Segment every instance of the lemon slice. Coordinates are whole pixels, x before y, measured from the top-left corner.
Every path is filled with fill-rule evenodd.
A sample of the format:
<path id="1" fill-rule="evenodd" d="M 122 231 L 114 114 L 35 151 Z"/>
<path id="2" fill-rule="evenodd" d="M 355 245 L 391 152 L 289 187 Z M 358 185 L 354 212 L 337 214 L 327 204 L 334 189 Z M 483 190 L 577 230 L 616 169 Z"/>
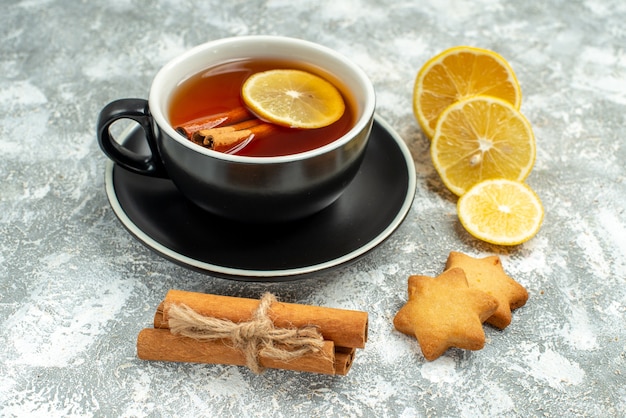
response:
<path id="1" fill-rule="evenodd" d="M 512 104 L 516 109 L 520 108 L 522 96 L 520 86 L 512 68 L 504 58 L 495 52 L 483 49 L 465 46 L 458 46 L 444 51 L 427 61 L 419 71 L 414 85 L 413 102 L 413 108 L 415 116 L 423 130 L 429 138 L 433 137 L 437 121 L 443 110 L 453 103 L 462 99 L 478 95 L 487 95 L 500 98 Z"/>
<path id="2" fill-rule="evenodd" d="M 522 114 L 506 101 L 488 96 L 478 96 L 461 100 L 448 107 L 440 116 L 431 145 L 431 155 L 434 166 L 449 190 L 460 196 L 476 183 L 486 179 L 499 178 L 522 181 L 528 176 L 534 164 L 536 152 L 535 139 L 530 123 Z"/>
<path id="3" fill-rule="evenodd" d="M 544 211 L 540 200 L 534 191 L 528 186 L 521 182 L 503 179 L 494 179 L 481 182 L 474 186 L 458 200 L 457 207 L 458 216 L 463 227 L 474 237 L 493 244 L 502 245 L 517 245 L 525 242 L 537 234 L 540 228 L 544 217 Z"/>
<path id="4" fill-rule="evenodd" d="M 327 126 L 338 120 L 344 113 L 345 105 L 342 95 L 334 85 L 320 77 L 305 71 L 290 69 L 278 69 L 256 73 L 249 77 L 242 86 L 242 99 L 249 109 L 259 117 L 273 123 L 287 127 L 313 129 Z"/>

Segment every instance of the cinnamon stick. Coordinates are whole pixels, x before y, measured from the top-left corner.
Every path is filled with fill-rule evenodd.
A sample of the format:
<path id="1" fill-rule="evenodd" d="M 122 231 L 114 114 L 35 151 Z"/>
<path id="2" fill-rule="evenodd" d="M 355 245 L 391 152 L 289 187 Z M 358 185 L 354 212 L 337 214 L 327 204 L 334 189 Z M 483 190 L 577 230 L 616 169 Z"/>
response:
<path id="1" fill-rule="evenodd" d="M 313 324 L 317 326 L 325 340 L 333 341 L 336 347 L 364 348 L 367 338 L 368 316 L 366 312 L 315 306 L 276 302 L 269 308 L 268 315 L 276 327 L 283 328 L 298 328 Z M 183 291 L 179 290 L 169 290 L 154 319 L 154 328 L 168 329 L 168 312 L 170 304 L 183 304 L 204 316 L 230 320 L 236 323 L 249 321 L 260 302 L 254 299 L 240 298 Z"/>
<path id="2" fill-rule="evenodd" d="M 207 148 L 222 152 L 228 152 L 233 150 L 253 139 L 259 139 L 273 132 L 277 128 L 275 125 L 263 122 L 258 119 L 252 119 L 234 125 L 222 126 L 215 128 L 201 130 L 192 134 L 192 141 L 201 145 Z"/>
<path id="3" fill-rule="evenodd" d="M 176 127 L 176 130 L 193 142 L 206 148 L 225 153 L 234 152 L 240 149 L 253 139 L 258 139 L 270 134 L 278 128 L 276 125 L 264 122 L 256 117 L 244 107 L 239 107 L 226 112 L 193 120 L 189 122 Z"/>
<path id="4" fill-rule="evenodd" d="M 245 366 L 246 362 L 244 354 L 239 350 L 229 345 L 228 341 L 208 341 L 203 342 L 189 338 L 171 334 L 168 330 L 147 328 L 140 331 L 137 341 L 137 354 L 140 359 L 156 361 L 188 362 L 214 364 L 223 364 Z M 304 355 L 293 361 L 285 362 L 260 355 L 259 362 L 263 367 L 334 375 L 335 374 L 346 374 L 350 367 L 352 361 L 346 353 L 336 356 L 334 342 L 325 340 L 322 352 Z"/>
<path id="5" fill-rule="evenodd" d="M 356 348 L 340 347 L 335 346 L 335 360 L 334 367 L 336 375 L 346 375 L 351 367 L 356 353 Z"/>
<path id="6" fill-rule="evenodd" d="M 208 136 L 213 133 L 214 134 L 225 133 L 229 132 L 245 130 L 262 123 L 260 119 L 253 118 L 255 119 L 250 119 L 239 122 L 233 124 L 229 124 L 221 125 L 217 127 L 202 129 L 194 133 L 194 135 L 198 135 L 203 137 Z"/>
<path id="7" fill-rule="evenodd" d="M 192 139 L 192 134 L 201 130 L 210 129 L 219 126 L 235 124 L 255 117 L 244 107 L 238 107 L 231 110 L 213 115 L 192 120 L 175 128 L 189 139 Z"/>

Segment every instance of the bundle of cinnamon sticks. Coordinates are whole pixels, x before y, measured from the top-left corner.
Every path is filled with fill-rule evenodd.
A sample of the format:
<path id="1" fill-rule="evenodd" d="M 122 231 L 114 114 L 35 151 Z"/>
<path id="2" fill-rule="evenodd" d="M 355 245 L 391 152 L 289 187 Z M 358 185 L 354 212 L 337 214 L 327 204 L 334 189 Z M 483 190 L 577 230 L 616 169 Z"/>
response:
<path id="1" fill-rule="evenodd" d="M 138 357 L 145 360 L 223 364 L 247 366 L 256 373 L 271 368 L 335 375 L 346 375 L 351 367 L 357 348 L 364 348 L 367 338 L 368 317 L 366 312 L 279 302 L 270 294 L 266 294 L 259 300 L 215 295 L 175 290 L 170 290 L 157 309 L 154 319 L 154 327 L 144 329 L 138 334 L 137 347 Z"/>

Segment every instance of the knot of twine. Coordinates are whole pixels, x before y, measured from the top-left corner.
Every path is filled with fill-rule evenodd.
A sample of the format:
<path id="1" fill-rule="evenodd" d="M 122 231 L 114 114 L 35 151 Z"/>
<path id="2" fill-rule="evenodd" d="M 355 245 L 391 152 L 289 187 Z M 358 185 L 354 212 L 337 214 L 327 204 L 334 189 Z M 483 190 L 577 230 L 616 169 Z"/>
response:
<path id="1" fill-rule="evenodd" d="M 264 370 L 260 363 L 259 356 L 284 361 L 290 361 L 310 353 L 321 351 L 324 343 L 322 335 L 316 326 L 310 325 L 299 328 L 276 328 L 268 315 L 268 311 L 276 299 L 272 293 L 265 293 L 249 321 L 238 323 L 225 319 L 204 316 L 200 314 L 183 304 L 172 304 L 169 308 L 168 317 L 170 332 L 176 335 L 180 335 L 202 341 L 211 341 L 221 339 L 230 339 L 234 347 L 242 351 L 246 360 L 246 364 L 254 373 L 259 374 Z"/>

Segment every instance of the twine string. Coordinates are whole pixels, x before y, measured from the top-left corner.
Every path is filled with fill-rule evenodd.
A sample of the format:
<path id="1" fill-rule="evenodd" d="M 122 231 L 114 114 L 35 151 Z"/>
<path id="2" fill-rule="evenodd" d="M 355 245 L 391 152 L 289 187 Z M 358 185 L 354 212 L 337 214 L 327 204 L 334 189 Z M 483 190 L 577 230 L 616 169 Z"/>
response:
<path id="1" fill-rule="evenodd" d="M 230 320 L 204 316 L 183 304 L 172 304 L 169 308 L 168 317 L 170 332 L 175 335 L 185 336 L 200 341 L 231 340 L 234 347 L 242 351 L 246 360 L 246 364 L 254 373 L 259 374 L 264 370 L 260 363 L 260 356 L 286 362 L 299 358 L 307 354 L 321 351 L 324 344 L 323 338 L 318 328 L 312 324 L 298 328 L 276 328 L 268 313 L 272 304 L 276 302 L 275 296 L 268 292 L 263 295 L 257 308 L 249 321 L 237 323 Z"/>

